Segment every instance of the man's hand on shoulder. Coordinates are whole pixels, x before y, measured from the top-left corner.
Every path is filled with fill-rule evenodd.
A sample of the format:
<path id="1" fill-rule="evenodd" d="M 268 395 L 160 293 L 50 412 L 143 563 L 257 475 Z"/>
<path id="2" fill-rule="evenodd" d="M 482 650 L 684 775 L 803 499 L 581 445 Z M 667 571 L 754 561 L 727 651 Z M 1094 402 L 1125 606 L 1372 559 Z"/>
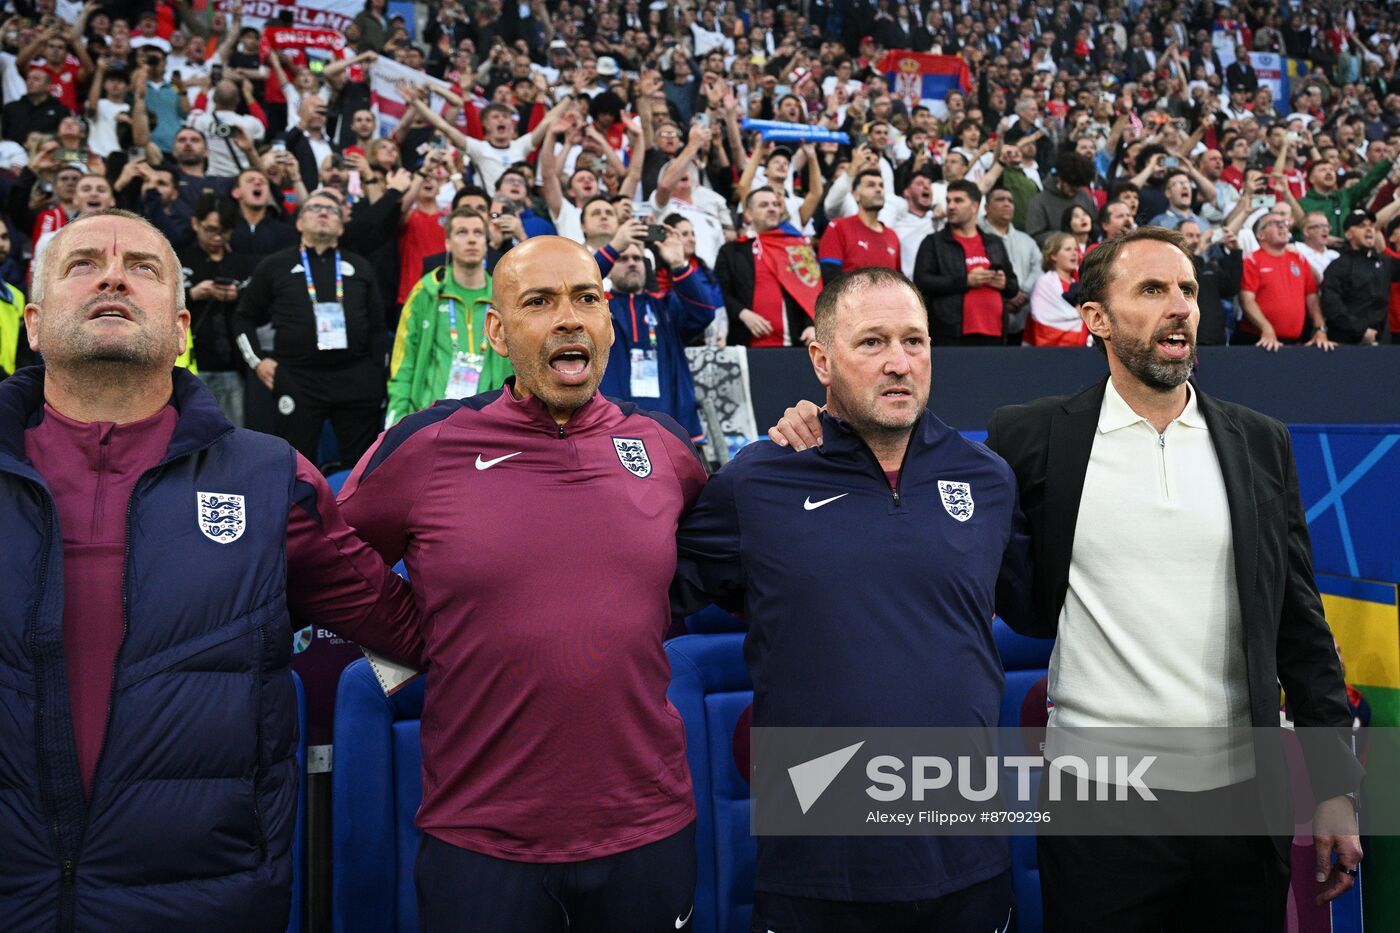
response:
<path id="1" fill-rule="evenodd" d="M 794 406 L 787 409 L 778 424 L 769 429 L 768 436 L 771 441 L 779 446 L 790 447 L 797 451 L 801 451 L 822 445 L 822 435 L 819 415 L 823 409 L 808 400 L 801 400 Z"/>

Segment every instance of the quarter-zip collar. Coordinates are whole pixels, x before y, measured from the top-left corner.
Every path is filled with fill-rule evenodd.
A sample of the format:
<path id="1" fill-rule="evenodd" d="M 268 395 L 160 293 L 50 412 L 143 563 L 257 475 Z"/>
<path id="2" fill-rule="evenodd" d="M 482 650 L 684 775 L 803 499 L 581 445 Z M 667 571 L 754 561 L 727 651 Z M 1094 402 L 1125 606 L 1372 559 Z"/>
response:
<path id="1" fill-rule="evenodd" d="M 884 480 L 884 473 L 870 446 L 848 422 L 823 411 L 820 415 L 823 441 L 818 450 L 821 455 L 827 457 L 848 457 L 868 454 L 871 462 Z M 903 460 L 908 462 L 909 452 L 916 444 L 922 447 L 932 444 L 941 432 L 948 432 L 950 428 L 925 408 L 912 428 Z"/>
<path id="2" fill-rule="evenodd" d="M 170 404 L 180 413 L 163 461 L 167 461 L 195 452 L 235 429 L 220 410 L 214 397 L 198 378 L 181 368 L 175 368 L 172 373 L 173 390 Z M 0 458 L 8 457 L 26 473 L 34 473 L 24 450 L 24 431 L 42 420 L 44 401 L 44 367 L 25 367 L 0 384 Z"/>
<path id="3" fill-rule="evenodd" d="M 542 400 L 536 395 L 518 399 L 514 393 L 515 376 L 506 380 L 499 398 L 491 405 L 511 422 L 522 427 L 544 431 L 562 437 L 575 435 L 601 425 L 607 421 L 611 413 L 616 411 L 613 407 L 602 403 L 602 396 L 595 391 L 594 395 L 574 412 L 563 425 L 557 423 Z"/>

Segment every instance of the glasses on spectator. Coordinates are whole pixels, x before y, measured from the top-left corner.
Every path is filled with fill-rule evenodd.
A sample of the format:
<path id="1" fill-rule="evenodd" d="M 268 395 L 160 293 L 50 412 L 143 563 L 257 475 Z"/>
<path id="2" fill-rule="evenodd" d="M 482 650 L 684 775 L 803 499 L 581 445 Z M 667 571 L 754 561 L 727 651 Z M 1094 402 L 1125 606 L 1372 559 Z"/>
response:
<path id="1" fill-rule="evenodd" d="M 657 138 L 679 138 L 679 133 L 676 131 L 662 131 L 656 134 Z"/>
<path id="2" fill-rule="evenodd" d="M 1265 229 L 1276 226 L 1287 228 L 1288 224 L 1284 221 L 1280 220 L 1272 220 L 1261 225 L 1259 229 Z"/>
<path id="3" fill-rule="evenodd" d="M 302 209 L 305 212 L 315 214 L 315 213 L 340 214 L 340 206 L 322 203 L 306 204 Z"/>
<path id="4" fill-rule="evenodd" d="M 230 231 L 229 228 L 217 225 L 212 226 L 200 224 L 197 228 L 210 237 L 220 237 L 227 236 Z"/>

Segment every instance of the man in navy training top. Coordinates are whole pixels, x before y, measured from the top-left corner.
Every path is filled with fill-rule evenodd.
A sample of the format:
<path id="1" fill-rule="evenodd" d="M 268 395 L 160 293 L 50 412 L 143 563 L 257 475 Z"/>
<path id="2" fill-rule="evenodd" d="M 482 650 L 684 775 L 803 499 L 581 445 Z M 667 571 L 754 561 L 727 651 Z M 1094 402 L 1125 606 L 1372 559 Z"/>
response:
<path id="1" fill-rule="evenodd" d="M 423 831 L 415 872 L 422 929 L 491 931 L 592 930 L 619 933 L 682 929 L 690 919 L 695 881 L 694 806 L 682 722 L 665 697 L 671 673 L 661 644 L 671 620 L 667 588 L 675 569 L 675 531 L 705 483 L 705 471 L 679 424 L 598 394 L 615 333 L 598 266 L 583 246 L 562 237 L 532 237 L 506 254 L 496 269 L 485 331 L 493 349 L 510 360 L 516 375 L 503 390 L 439 404 L 404 418 L 370 449 L 340 494 L 345 517 L 388 563 L 404 559 L 424 618 L 425 649 L 417 663 L 430 668 L 422 721 L 424 792 L 416 823 Z"/>
<path id="2" fill-rule="evenodd" d="M 675 609 L 688 612 L 707 598 L 742 607 L 750 629 L 745 653 L 755 689 L 754 727 L 994 727 L 1005 681 L 990 626 L 994 612 L 1017 619 L 1029 613 L 1029 548 L 1014 477 L 1004 460 L 962 436 L 927 410 L 931 372 L 927 315 L 918 292 L 899 271 L 867 267 L 826 286 L 817 303 L 811 358 L 818 379 L 827 389 L 824 444 L 801 452 L 771 444 L 752 444 L 714 477 L 679 530 Z M 754 929 L 776 931 L 986 931 L 1006 928 L 1013 903 L 1007 840 L 975 837 L 758 837 Z"/>

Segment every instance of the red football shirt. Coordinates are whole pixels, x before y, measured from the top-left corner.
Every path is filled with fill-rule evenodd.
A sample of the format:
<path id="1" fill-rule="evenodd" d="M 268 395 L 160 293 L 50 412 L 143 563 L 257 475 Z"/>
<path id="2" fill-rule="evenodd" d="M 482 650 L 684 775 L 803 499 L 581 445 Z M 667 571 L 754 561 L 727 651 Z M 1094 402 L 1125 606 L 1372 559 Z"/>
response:
<path id="1" fill-rule="evenodd" d="M 57 66 L 47 63 L 41 66 L 48 74 L 50 78 L 49 93 L 76 114 L 81 112 L 78 96 L 78 79 L 80 72 L 80 61 L 70 54 Z"/>
<path id="2" fill-rule="evenodd" d="M 1001 336 L 1003 332 L 1003 299 L 1000 292 L 988 286 L 981 286 L 967 290 L 963 304 L 963 335 L 973 335 Z M 990 265 L 980 233 L 966 238 L 953 233 L 954 238 L 964 249 L 967 272 L 978 268 L 989 269 Z"/>
<path id="3" fill-rule="evenodd" d="M 1309 263 L 1296 253 L 1286 252 L 1279 256 L 1272 256 L 1261 248 L 1244 260 L 1240 291 L 1253 292 L 1260 310 L 1275 330 L 1277 337 L 1292 340 L 1301 337 L 1306 317 L 1306 296 L 1317 292 L 1317 285 Z M 1240 322 L 1240 329 L 1249 333 L 1260 333 L 1246 319 Z"/>
<path id="4" fill-rule="evenodd" d="M 397 303 L 402 304 L 415 284 L 422 278 L 423 260 L 430 256 L 444 252 L 446 248 L 445 230 L 443 224 L 447 211 L 439 211 L 432 213 L 426 213 L 416 207 L 404 222 L 399 238 L 399 248 L 401 263 Z"/>
<path id="5" fill-rule="evenodd" d="M 901 269 L 900 244 L 897 235 L 886 225 L 878 232 L 871 229 L 856 215 L 835 219 L 828 226 L 821 239 L 819 257 L 822 262 L 840 261 L 843 272 L 848 273 L 864 268 L 881 267 L 896 270 Z"/>

